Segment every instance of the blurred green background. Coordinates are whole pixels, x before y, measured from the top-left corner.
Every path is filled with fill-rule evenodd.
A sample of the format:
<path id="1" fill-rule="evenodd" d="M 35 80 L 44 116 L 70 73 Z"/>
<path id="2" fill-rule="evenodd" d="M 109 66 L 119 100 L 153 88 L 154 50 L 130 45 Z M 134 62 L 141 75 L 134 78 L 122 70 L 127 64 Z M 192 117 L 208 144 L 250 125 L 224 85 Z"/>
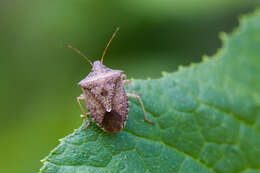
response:
<path id="1" fill-rule="evenodd" d="M 0 82 L 1 105 L 0 114 L 0 173 L 22 173 L 37 172 L 41 166 L 40 160 L 52 149 L 59 144 L 58 139 L 70 133 L 81 124 L 80 111 L 75 98 L 82 92 L 76 84 L 89 73 L 90 65 L 81 57 L 61 44 L 61 40 L 68 42 L 83 52 L 93 60 L 99 59 L 107 42 L 118 25 L 121 29 L 108 51 L 104 63 L 111 68 L 124 70 L 130 78 L 159 78 L 162 71 L 174 72 L 179 65 L 187 65 L 193 62 L 199 62 L 202 55 L 213 55 L 222 44 L 218 38 L 219 32 L 231 32 L 238 24 L 238 17 L 255 9 L 259 4 L 259 0 L 160 0 L 99 1 L 89 0 L 14 0 L 10 1 L 1 0 L 0 5 Z"/>

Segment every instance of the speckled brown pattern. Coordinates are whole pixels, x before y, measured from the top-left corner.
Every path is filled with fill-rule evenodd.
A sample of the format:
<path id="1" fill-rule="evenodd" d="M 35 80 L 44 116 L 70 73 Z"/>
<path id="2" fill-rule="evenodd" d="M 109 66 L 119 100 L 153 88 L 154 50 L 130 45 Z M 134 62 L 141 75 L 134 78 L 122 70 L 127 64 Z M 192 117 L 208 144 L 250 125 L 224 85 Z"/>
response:
<path id="1" fill-rule="evenodd" d="M 120 132 L 123 128 L 127 119 L 128 115 L 129 108 L 128 99 L 124 86 L 122 78 L 123 72 L 119 70 L 113 70 L 108 68 L 99 61 L 95 61 L 93 64 L 92 71 L 88 76 L 79 83 L 79 85 L 82 89 L 85 97 L 87 108 L 91 116 L 94 120 L 101 128 L 110 133 L 116 133 Z"/>

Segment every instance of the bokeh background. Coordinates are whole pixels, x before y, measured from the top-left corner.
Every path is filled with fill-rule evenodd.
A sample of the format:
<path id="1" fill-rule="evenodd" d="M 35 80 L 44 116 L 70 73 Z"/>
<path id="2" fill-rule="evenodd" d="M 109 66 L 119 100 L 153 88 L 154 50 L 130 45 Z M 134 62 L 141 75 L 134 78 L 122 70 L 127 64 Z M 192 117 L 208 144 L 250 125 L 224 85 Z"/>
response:
<path id="1" fill-rule="evenodd" d="M 200 62 L 202 55 L 213 55 L 221 46 L 221 42 L 218 37 L 219 32 L 231 32 L 238 24 L 238 17 L 255 9 L 259 4 L 259 0 L 151 0 L 108 1 L 80 0 L 0 0 L 0 101 L 0 173 L 22 173 L 37 172 L 41 166 L 40 160 L 44 158 L 58 143 L 58 139 L 70 133 L 81 124 L 80 111 L 75 98 L 82 92 L 76 84 L 89 73 L 90 65 L 80 56 L 62 44 L 61 40 L 67 41 L 82 51 L 93 60 L 99 59 L 107 42 L 118 25 L 121 29 L 108 51 L 104 63 L 111 68 L 124 70 L 130 78 L 159 78 L 162 71 L 174 72 L 179 65 L 187 65 L 193 62 Z"/>

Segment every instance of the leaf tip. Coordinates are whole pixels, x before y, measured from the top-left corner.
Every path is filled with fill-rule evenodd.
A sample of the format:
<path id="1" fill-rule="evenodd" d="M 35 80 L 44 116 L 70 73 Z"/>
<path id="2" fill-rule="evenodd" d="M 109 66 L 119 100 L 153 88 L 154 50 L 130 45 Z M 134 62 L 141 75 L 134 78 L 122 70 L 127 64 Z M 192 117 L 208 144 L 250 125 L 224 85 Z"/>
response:
<path id="1" fill-rule="evenodd" d="M 162 71 L 161 73 L 163 77 L 168 75 L 169 74 L 165 71 Z"/>
<path id="2" fill-rule="evenodd" d="M 183 65 L 179 65 L 178 67 L 178 71 L 183 69 L 185 67 Z"/>
<path id="3" fill-rule="evenodd" d="M 225 40 L 227 38 L 227 34 L 225 32 L 221 32 L 219 33 L 219 37 L 221 40 Z"/>
<path id="4" fill-rule="evenodd" d="M 131 82 L 132 81 L 136 79 L 133 77 L 130 78 Z"/>
<path id="5" fill-rule="evenodd" d="M 192 62 L 191 64 L 190 62 L 190 67 L 192 67 L 196 66 L 196 63 Z"/>
<path id="6" fill-rule="evenodd" d="M 205 55 L 202 56 L 202 61 L 205 62 L 209 61 L 210 60 L 209 56 Z"/>

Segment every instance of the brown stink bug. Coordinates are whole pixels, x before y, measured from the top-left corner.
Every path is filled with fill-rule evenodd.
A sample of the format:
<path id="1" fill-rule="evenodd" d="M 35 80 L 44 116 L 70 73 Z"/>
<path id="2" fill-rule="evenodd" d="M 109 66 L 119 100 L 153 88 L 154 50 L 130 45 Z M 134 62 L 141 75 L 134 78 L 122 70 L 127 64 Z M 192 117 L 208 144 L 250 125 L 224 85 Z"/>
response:
<path id="1" fill-rule="evenodd" d="M 146 112 L 142 101 L 139 95 L 134 93 L 126 93 L 124 85 L 126 83 L 130 83 L 131 81 L 127 79 L 125 74 L 120 70 L 113 70 L 103 65 L 103 61 L 106 51 L 119 29 L 118 27 L 110 39 L 105 48 L 100 61 L 96 61 L 93 63 L 83 54 L 77 49 L 68 44 L 65 45 L 72 49 L 82 56 L 87 59 L 92 66 L 92 70 L 87 77 L 78 83 L 81 88 L 83 92 L 77 99 L 78 102 L 83 113 L 82 117 L 86 118 L 90 115 L 97 125 L 105 131 L 109 133 L 116 133 L 120 132 L 123 128 L 126 122 L 128 117 L 129 107 L 128 97 L 133 97 L 138 99 L 142 107 L 144 114 L 144 118 L 145 122 L 154 123 L 147 119 Z M 83 106 L 81 104 L 80 100 L 86 100 L 86 106 L 89 112 L 85 113 Z M 92 121 L 88 120 L 88 123 L 84 129 L 87 129 Z"/>

